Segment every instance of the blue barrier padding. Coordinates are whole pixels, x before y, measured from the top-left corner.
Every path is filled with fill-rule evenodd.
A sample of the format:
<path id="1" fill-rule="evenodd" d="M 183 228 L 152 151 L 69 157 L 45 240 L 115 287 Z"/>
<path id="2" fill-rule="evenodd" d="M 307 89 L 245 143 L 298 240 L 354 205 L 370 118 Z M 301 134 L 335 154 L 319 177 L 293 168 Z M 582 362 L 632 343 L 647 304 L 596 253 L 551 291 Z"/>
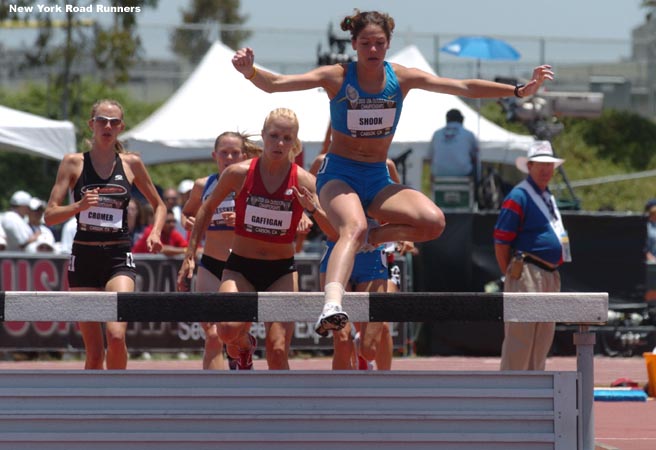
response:
<path id="1" fill-rule="evenodd" d="M 604 389 L 594 388 L 594 401 L 642 401 L 646 402 L 648 398 L 647 394 L 642 390 L 613 389 Z"/>

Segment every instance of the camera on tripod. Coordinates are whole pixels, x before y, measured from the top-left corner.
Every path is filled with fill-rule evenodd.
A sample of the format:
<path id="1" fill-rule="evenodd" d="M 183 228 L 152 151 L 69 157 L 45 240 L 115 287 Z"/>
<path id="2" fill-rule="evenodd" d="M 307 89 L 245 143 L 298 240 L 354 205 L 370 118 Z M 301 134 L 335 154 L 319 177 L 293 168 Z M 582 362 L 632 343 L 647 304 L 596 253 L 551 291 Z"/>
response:
<path id="1" fill-rule="evenodd" d="M 506 117 L 510 121 L 518 120 L 524 123 L 532 123 L 540 121 L 546 121 L 560 117 L 595 118 L 600 116 L 603 108 L 604 93 L 598 92 L 577 92 L 555 91 L 541 91 L 534 95 L 524 98 L 509 97 L 500 100 L 501 105 L 506 113 Z M 517 79 L 496 77 L 494 81 L 514 85 L 518 83 Z"/>
<path id="2" fill-rule="evenodd" d="M 351 43 L 351 38 L 339 38 L 333 33 L 331 24 L 329 24 L 328 33 L 329 51 L 321 53 L 321 44 L 318 45 L 317 52 L 317 65 L 328 65 L 340 63 L 347 63 L 355 60 L 355 56 L 346 53 L 346 46 Z"/>

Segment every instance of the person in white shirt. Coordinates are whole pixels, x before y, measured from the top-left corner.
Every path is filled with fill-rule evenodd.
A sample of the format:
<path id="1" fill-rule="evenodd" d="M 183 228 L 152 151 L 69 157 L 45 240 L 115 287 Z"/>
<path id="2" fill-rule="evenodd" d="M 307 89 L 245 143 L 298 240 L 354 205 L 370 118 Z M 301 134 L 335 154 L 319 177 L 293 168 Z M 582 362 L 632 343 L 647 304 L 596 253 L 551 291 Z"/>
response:
<path id="1" fill-rule="evenodd" d="M 25 250 L 30 253 L 43 252 L 55 252 L 56 248 L 55 237 L 51 230 L 43 222 L 43 216 L 46 206 L 45 202 L 35 197 L 33 197 L 29 203 L 28 224 L 36 238 L 37 239 L 26 246 Z"/>
<path id="2" fill-rule="evenodd" d="M 66 221 L 62 228 L 60 240 L 59 251 L 64 254 L 71 254 L 72 250 L 74 237 L 77 230 L 77 220 L 75 216 Z"/>
<path id="3" fill-rule="evenodd" d="M 1 224 L 2 222 L 2 214 L 0 214 L 0 251 L 5 250 L 7 245 L 6 236 L 6 234 L 3 229 Z"/>
<path id="4" fill-rule="evenodd" d="M 179 184 L 177 188 L 178 198 L 178 203 L 173 209 L 174 214 L 177 221 L 176 226 L 177 231 L 181 233 L 185 238 L 188 238 L 188 230 L 184 226 L 182 218 L 182 209 L 189 199 L 194 185 L 194 181 L 189 179 L 183 179 Z"/>
<path id="5" fill-rule="evenodd" d="M 31 243 L 37 240 L 38 235 L 35 235 L 25 219 L 29 211 L 29 205 L 32 198 L 30 194 L 24 191 L 20 190 L 14 193 L 10 200 L 10 209 L 2 215 L 1 225 L 6 235 L 6 250 L 11 251 L 22 251 Z"/>

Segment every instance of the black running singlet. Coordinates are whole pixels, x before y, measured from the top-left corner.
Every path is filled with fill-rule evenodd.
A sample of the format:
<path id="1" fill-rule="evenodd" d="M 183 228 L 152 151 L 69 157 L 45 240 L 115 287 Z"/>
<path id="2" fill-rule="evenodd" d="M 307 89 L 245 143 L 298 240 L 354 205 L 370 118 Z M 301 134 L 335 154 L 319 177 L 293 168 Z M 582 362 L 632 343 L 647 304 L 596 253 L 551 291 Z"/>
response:
<path id="1" fill-rule="evenodd" d="M 78 225 L 74 240 L 87 242 L 98 241 L 116 241 L 129 240 L 127 217 L 127 209 L 130 198 L 131 185 L 127 179 L 120 156 L 116 154 L 115 167 L 109 178 L 103 179 L 96 173 L 91 162 L 90 156 L 87 151 L 84 155 L 83 170 L 73 190 L 74 200 L 79 202 L 87 190 L 98 188 L 100 197 L 98 205 L 82 211 L 76 215 Z"/>

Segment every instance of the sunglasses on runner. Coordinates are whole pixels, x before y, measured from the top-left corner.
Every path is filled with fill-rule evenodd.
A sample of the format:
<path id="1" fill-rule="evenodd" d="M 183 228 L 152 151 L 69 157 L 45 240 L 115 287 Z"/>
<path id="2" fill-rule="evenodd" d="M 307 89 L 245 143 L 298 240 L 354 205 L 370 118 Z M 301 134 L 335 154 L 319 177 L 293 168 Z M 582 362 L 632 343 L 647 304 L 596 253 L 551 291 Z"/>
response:
<path id="1" fill-rule="evenodd" d="M 96 116 L 92 119 L 99 124 L 104 127 L 109 123 L 111 127 L 115 127 L 119 126 L 122 122 L 122 119 L 118 118 L 112 118 L 101 116 Z"/>

